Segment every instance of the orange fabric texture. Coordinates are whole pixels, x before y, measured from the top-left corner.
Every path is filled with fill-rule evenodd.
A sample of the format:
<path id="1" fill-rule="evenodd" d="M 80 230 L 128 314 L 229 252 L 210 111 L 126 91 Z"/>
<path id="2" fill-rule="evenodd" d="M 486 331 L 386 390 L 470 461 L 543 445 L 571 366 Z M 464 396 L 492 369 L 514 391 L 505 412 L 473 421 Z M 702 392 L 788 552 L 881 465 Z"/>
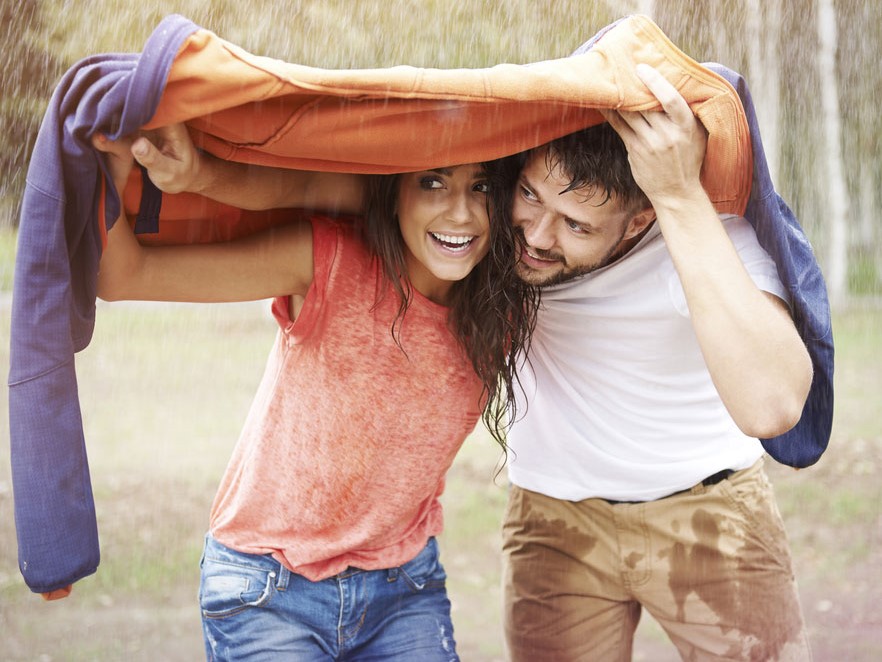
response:
<path id="1" fill-rule="evenodd" d="M 222 544 L 245 553 L 271 554 L 291 570 L 316 582 L 352 566 L 368 570 L 395 567 L 411 560 L 442 527 L 441 495 L 446 473 L 464 439 L 474 429 L 482 410 L 482 385 L 447 325 L 448 310 L 414 291 L 412 303 L 401 323 L 400 348 L 390 333 L 399 300 L 360 239 L 357 222 L 313 219 L 315 277 L 295 323 L 290 319 L 286 297 L 275 302 L 274 311 L 281 328 L 254 401 L 212 507 L 209 531 Z M 386 295 L 374 306 L 378 290 Z"/>
<path id="2" fill-rule="evenodd" d="M 186 121 L 198 145 L 221 158 L 287 168 L 350 172 L 397 172 L 488 160 L 540 145 L 554 138 L 603 121 L 596 108 L 639 110 L 659 109 L 658 104 L 635 74 L 636 63 L 651 64 L 676 86 L 710 134 L 701 180 L 719 212 L 744 214 L 752 177 L 752 157 L 747 122 L 738 95 L 726 80 L 685 55 L 646 16 L 631 16 L 608 30 L 586 54 L 526 65 L 503 64 L 491 68 L 446 70 L 406 67 L 360 70 L 323 70 L 253 55 L 205 30 L 196 31 L 182 47 L 172 67 L 159 108 L 147 128 Z M 161 227 L 159 240 L 164 240 L 166 226 Z"/>
<path id="3" fill-rule="evenodd" d="M 44 600 L 48 601 L 52 601 L 62 599 L 67 597 L 71 594 L 72 590 L 72 585 L 65 586 L 66 587 L 49 592 L 45 592 L 40 594 Z"/>

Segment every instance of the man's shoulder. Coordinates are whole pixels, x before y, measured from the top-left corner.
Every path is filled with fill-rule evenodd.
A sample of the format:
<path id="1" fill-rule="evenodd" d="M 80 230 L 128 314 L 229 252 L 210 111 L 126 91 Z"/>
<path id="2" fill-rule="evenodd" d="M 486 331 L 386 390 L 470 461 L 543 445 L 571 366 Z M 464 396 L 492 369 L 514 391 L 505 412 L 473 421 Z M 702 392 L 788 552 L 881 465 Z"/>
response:
<path id="1" fill-rule="evenodd" d="M 750 222 L 742 216 L 731 214 L 719 214 L 720 220 L 729 235 L 733 235 L 756 236 L 756 231 Z"/>

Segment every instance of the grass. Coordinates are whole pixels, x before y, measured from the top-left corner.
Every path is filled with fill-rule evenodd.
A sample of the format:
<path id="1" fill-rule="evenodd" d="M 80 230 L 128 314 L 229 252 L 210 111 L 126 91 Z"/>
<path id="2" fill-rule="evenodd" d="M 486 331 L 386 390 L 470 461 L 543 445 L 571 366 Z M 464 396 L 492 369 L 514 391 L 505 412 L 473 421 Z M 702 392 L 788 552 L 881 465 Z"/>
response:
<path id="1" fill-rule="evenodd" d="M 206 306 L 135 304 L 100 304 L 94 342 L 77 357 L 79 386 L 103 556 L 98 573 L 76 584 L 72 598 L 47 605 L 28 592 L 17 572 L 14 544 L 0 546 L 0 626 L 11 634 L 5 659 L 24 660 L 63 645 L 67 659 L 114 660 L 125 650 L 127 659 L 154 659 L 155 649 L 144 644 L 173 618 L 181 632 L 164 659 L 187 659 L 198 654 L 201 639 L 195 594 L 198 583 L 198 560 L 213 493 L 243 421 L 275 332 L 265 304 Z M 503 480 L 492 481 L 500 450 L 488 436 L 479 434 L 468 441 L 447 488 L 448 521 L 456 523 L 442 542 L 449 573 L 456 576 L 464 599 L 457 602 L 458 620 L 473 621 L 468 605 L 490 601 L 476 621 L 485 625 L 473 635 L 462 634 L 486 660 L 500 654 L 499 638 L 484 635 L 499 622 L 499 601 L 487 600 L 487 594 L 498 594 L 498 570 L 485 571 L 495 555 L 499 513 L 504 500 Z M 9 484 L 8 451 L 0 456 L 0 541 L 14 541 Z M 118 624 L 109 622 L 111 609 L 152 614 L 141 622 Z M 0 364 L 8 365 L 7 342 L 1 337 Z M 90 628 L 82 629 L 82 613 L 89 614 Z M 153 652 L 139 658 L 141 647 Z"/>
<path id="2" fill-rule="evenodd" d="M 208 306 L 161 304 L 100 304 L 94 342 L 77 357 L 80 392 L 102 548 L 100 571 L 77 584 L 72 598 L 47 605 L 26 590 L 16 567 L 8 454 L 6 391 L 0 398 L 0 627 L 6 634 L 4 660 L 53 659 L 53 651 L 64 650 L 64 660 L 187 660 L 201 657 L 201 635 L 195 599 L 201 543 L 213 494 L 249 405 L 275 330 L 264 303 Z M 875 477 L 882 468 L 882 424 L 879 419 L 878 375 L 882 373 L 882 311 L 876 306 L 855 305 L 834 317 L 836 348 L 836 405 L 830 449 L 816 466 L 799 472 L 772 464 L 768 468 L 789 533 L 806 614 L 818 660 L 848 652 L 853 660 L 875 660 L 882 651 L 882 641 L 874 635 L 882 621 L 881 594 L 872 580 L 882 569 L 882 484 Z M 444 500 L 447 526 L 441 540 L 461 655 L 468 660 L 502 660 L 499 531 L 506 491 L 504 474 L 495 475 L 501 452 L 488 435 L 478 433 L 466 442 L 449 476 Z M 659 626 L 646 617 L 638 630 L 634 660 L 678 659 Z M 10 291 L 16 234 L 0 230 L 0 293 Z M 0 370 L 8 366 L 8 326 L 0 327 Z M 9 312 L 9 302 L 0 298 L 0 311 Z"/>
<path id="3" fill-rule="evenodd" d="M 0 222 L 0 294 L 12 291 L 14 259 L 16 248 L 16 240 L 17 234 L 12 230 L 5 227 Z"/>
<path id="4" fill-rule="evenodd" d="M 69 660 L 187 660 L 201 657 L 201 635 L 195 598 L 201 542 L 213 493 L 243 421 L 275 331 L 265 304 L 202 306 L 131 304 L 99 305 L 95 340 L 77 358 L 80 393 L 102 544 L 102 562 L 97 574 L 78 583 L 71 598 L 49 605 L 28 592 L 16 568 L 7 444 L 6 402 L 0 402 L 0 600 L 0 627 L 4 632 L 4 660 L 60 659 Z M 830 450 L 815 467 L 797 472 L 781 467 L 769 467 L 791 540 L 817 655 L 851 649 L 855 640 L 874 655 L 880 649 L 854 633 L 879 617 L 880 594 L 872 580 L 882 569 L 882 488 L 875 476 L 882 467 L 882 430 L 876 381 L 882 370 L 882 310 L 856 308 L 837 317 L 837 413 Z M 505 475 L 495 476 L 500 451 L 486 434 L 476 434 L 467 441 L 449 476 L 444 500 L 447 526 L 440 544 L 448 572 L 459 646 L 465 660 L 503 660 L 500 626 L 499 524 L 505 500 Z M 635 659 L 659 660 L 673 651 L 651 621 L 640 627 Z M 0 366 L 8 366 L 8 328 L 0 328 Z"/>

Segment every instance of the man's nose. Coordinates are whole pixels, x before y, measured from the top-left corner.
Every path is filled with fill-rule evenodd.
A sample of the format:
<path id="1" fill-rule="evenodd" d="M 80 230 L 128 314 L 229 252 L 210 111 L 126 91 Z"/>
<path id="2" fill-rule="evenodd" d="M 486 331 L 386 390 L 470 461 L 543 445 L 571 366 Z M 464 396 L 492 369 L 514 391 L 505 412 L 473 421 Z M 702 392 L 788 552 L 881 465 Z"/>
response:
<path id="1" fill-rule="evenodd" d="M 542 214 L 531 218 L 525 219 L 521 224 L 527 244 L 532 247 L 544 250 L 548 250 L 552 248 L 554 242 L 552 230 L 552 219 L 550 214 Z"/>

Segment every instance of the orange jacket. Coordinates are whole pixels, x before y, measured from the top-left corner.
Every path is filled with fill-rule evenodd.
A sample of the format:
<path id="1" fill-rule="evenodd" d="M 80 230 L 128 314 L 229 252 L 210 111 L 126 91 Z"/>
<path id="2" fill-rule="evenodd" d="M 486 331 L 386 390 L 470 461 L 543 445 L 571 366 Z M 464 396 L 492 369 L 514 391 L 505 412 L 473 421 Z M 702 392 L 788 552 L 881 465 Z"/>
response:
<path id="1" fill-rule="evenodd" d="M 327 70 L 298 65 L 251 54 L 205 30 L 198 30 L 183 43 L 171 68 L 157 111 L 145 129 L 186 121 L 198 146 L 223 159 L 296 169 L 367 173 L 412 171 L 428 167 L 484 161 L 527 149 L 604 120 L 594 109 L 659 110 L 659 104 L 635 74 L 635 64 L 646 63 L 658 69 L 679 90 L 710 134 L 701 180 L 719 212 L 744 214 L 752 176 L 752 154 L 747 122 L 738 94 L 725 79 L 685 55 L 645 16 L 631 16 L 609 27 L 587 53 L 528 65 L 503 64 L 489 68 L 446 70 L 401 66 L 387 69 Z M 194 206 L 192 196 L 164 196 L 161 220 L 173 220 L 177 223 L 160 223 L 159 233 L 148 240 L 163 242 L 222 240 L 273 221 L 260 214 L 248 214 L 206 201 Z M 141 195 L 138 182 L 126 192 L 127 208 L 135 208 Z"/>

